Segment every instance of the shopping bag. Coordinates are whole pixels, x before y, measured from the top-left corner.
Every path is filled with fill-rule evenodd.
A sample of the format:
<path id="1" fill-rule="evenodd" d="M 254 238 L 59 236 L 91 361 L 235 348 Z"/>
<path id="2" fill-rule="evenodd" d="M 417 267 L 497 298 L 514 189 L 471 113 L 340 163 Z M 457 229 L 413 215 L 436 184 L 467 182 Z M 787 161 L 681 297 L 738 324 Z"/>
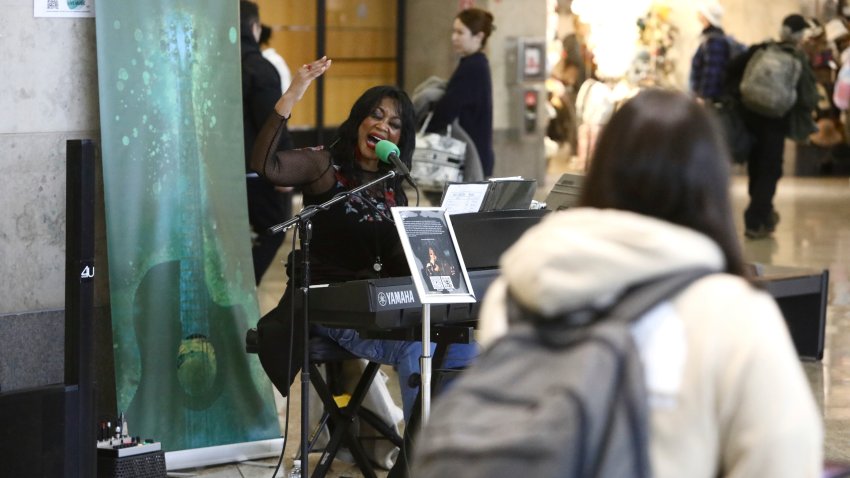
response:
<path id="1" fill-rule="evenodd" d="M 412 158 L 411 176 L 421 189 L 428 191 L 442 191 L 446 183 L 463 181 L 463 166 L 467 145 L 464 141 L 451 137 L 451 124 L 447 128 L 446 134 L 430 133 L 425 132 L 430 121 L 432 115 L 430 112 L 416 136 L 416 145 Z"/>

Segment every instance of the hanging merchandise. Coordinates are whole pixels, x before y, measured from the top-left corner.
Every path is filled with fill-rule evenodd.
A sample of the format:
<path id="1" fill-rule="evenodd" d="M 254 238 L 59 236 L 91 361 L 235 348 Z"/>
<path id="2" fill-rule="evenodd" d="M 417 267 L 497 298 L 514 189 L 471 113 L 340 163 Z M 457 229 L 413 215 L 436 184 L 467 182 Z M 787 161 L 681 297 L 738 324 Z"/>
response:
<path id="1" fill-rule="evenodd" d="M 674 78 L 676 66 L 675 55 L 673 51 L 673 47 L 678 36 L 678 28 L 671 23 L 670 18 L 672 8 L 665 3 L 655 2 L 644 17 L 638 20 L 638 26 L 640 30 L 639 51 L 630 71 L 630 82 L 635 85 L 646 86 L 658 86 L 667 87 L 675 84 Z"/>

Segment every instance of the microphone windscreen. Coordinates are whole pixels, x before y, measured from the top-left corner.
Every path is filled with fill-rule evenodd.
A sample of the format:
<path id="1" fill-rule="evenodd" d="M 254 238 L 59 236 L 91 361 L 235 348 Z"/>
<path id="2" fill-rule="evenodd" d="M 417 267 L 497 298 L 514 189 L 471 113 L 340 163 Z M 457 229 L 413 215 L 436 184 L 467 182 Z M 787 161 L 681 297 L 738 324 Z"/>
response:
<path id="1" fill-rule="evenodd" d="M 393 143 L 387 140 L 380 140 L 376 145 L 376 154 L 381 161 L 388 164 L 392 164 L 389 158 L 390 155 L 394 153 L 398 156 L 400 156 L 400 151 L 398 147 Z"/>

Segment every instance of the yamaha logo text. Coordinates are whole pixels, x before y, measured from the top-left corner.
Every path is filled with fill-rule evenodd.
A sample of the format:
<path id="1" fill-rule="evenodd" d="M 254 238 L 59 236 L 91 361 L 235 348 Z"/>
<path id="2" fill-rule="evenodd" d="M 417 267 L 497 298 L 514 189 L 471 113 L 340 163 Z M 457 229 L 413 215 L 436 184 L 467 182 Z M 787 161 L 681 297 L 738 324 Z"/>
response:
<path id="1" fill-rule="evenodd" d="M 416 303 L 415 295 L 412 290 L 399 290 L 401 291 L 381 292 L 378 295 L 378 303 L 382 308 L 388 305 L 409 304 Z"/>

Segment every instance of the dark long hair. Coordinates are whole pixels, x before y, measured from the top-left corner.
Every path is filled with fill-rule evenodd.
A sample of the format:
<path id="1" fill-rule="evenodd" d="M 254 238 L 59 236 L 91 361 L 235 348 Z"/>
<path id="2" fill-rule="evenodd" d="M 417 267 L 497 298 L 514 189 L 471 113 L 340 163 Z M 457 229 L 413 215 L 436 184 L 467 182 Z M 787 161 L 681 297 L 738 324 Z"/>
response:
<path id="1" fill-rule="evenodd" d="M 413 105 L 408 95 L 401 89 L 395 86 L 383 85 L 370 88 L 361 95 L 355 102 L 348 117 L 339 127 L 337 131 L 337 136 L 331 145 L 330 150 L 335 162 L 346 177 L 353 177 L 359 184 L 362 180 L 362 175 L 356 163 L 355 154 L 358 138 L 358 129 L 365 118 L 371 114 L 384 98 L 394 99 L 399 108 L 398 112 L 402 122 L 401 134 L 398 146 L 401 153 L 400 158 L 409 169 L 411 166 L 412 156 L 415 145 L 415 117 Z M 403 186 L 401 177 L 395 177 L 393 185 L 397 202 L 401 206 L 407 205 L 407 199 Z M 379 168 L 389 170 L 391 166 L 379 161 Z"/>
<path id="2" fill-rule="evenodd" d="M 729 195 L 729 154 L 714 119 L 707 110 L 683 94 L 651 88 L 630 99 L 615 113 L 598 138 L 579 202 L 582 206 L 625 210 L 657 218 L 701 232 L 716 242 L 725 256 L 727 272 L 745 277 L 745 268 L 735 229 Z"/>

